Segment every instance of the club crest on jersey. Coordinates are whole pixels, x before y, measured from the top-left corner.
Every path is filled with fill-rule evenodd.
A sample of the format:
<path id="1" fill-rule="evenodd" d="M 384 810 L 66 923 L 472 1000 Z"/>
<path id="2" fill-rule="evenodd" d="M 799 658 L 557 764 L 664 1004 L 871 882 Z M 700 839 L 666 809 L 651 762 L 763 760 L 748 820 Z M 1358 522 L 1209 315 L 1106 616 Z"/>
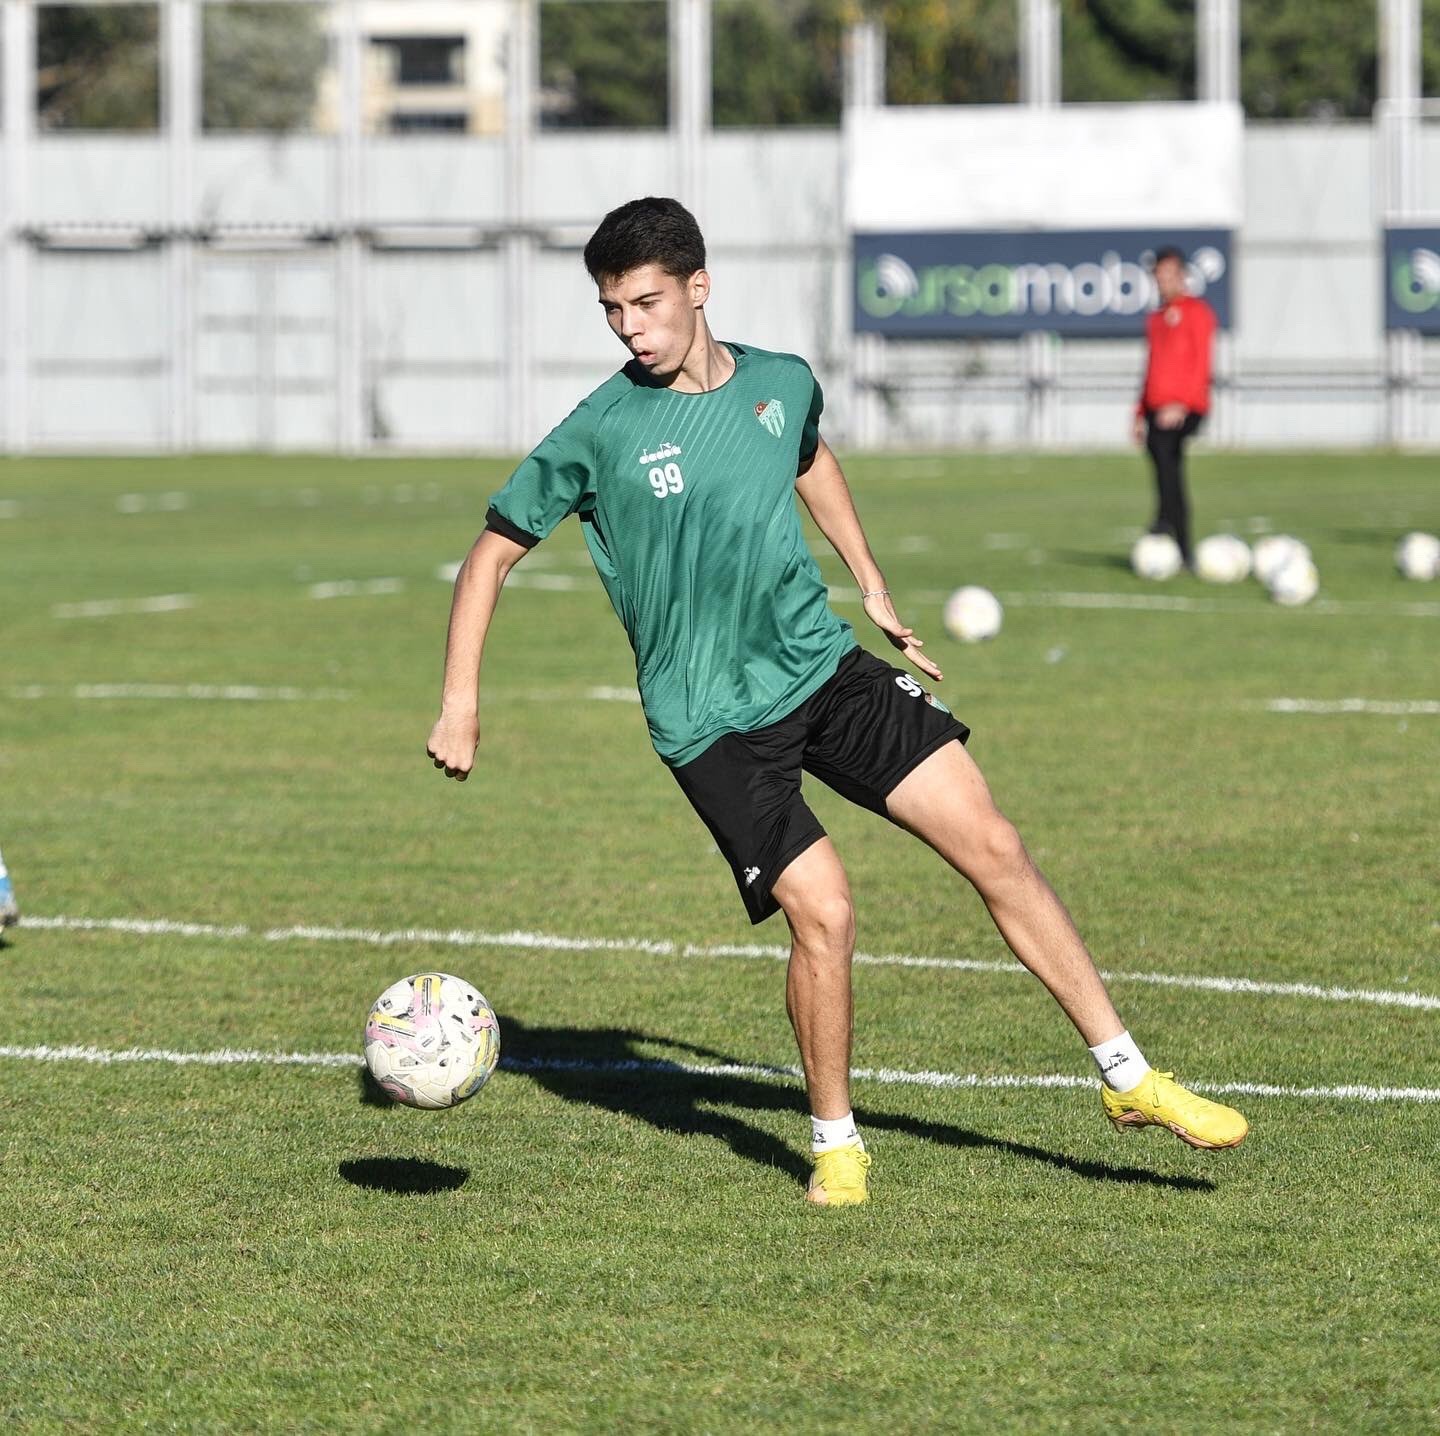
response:
<path id="1" fill-rule="evenodd" d="M 757 419 L 772 436 L 778 439 L 783 435 L 786 419 L 784 406 L 781 400 L 777 398 L 757 403 L 755 410 Z"/>

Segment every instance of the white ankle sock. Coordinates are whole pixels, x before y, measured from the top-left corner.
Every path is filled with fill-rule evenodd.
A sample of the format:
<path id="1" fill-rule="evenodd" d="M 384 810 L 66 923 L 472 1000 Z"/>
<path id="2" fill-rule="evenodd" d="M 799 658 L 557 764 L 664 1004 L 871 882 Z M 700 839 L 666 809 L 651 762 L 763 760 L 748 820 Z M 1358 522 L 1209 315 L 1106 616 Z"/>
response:
<path id="1" fill-rule="evenodd" d="M 1117 1092 L 1129 1092 L 1152 1070 L 1127 1030 L 1105 1042 L 1089 1048 L 1105 1084 Z"/>
<path id="2" fill-rule="evenodd" d="M 843 1117 L 835 1119 L 822 1119 L 812 1116 L 812 1151 L 818 1153 L 859 1141 L 863 1150 L 863 1142 L 860 1138 L 852 1112 L 847 1112 Z"/>

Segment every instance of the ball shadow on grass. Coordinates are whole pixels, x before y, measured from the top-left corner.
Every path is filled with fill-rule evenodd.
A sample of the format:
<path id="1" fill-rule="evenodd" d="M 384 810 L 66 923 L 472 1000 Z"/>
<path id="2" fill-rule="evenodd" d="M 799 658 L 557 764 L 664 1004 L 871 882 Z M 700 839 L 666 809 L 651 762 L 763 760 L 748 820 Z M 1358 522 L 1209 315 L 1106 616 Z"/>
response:
<path id="1" fill-rule="evenodd" d="M 343 1160 L 338 1165 L 338 1175 L 354 1186 L 400 1195 L 423 1195 L 458 1189 L 470 1177 L 469 1169 L 441 1164 L 422 1159 L 401 1157 L 374 1157 Z"/>

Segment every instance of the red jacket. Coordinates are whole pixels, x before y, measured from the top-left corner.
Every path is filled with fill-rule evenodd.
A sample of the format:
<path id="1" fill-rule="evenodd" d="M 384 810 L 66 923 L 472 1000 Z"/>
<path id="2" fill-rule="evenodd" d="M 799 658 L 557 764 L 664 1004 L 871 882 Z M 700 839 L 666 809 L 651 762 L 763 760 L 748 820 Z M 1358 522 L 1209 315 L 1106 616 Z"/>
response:
<path id="1" fill-rule="evenodd" d="M 1144 415 L 1168 403 L 1179 403 L 1192 413 L 1207 414 L 1210 400 L 1212 338 L 1218 324 L 1213 309 L 1202 299 L 1185 295 L 1147 316 L 1148 364 L 1136 412 Z"/>

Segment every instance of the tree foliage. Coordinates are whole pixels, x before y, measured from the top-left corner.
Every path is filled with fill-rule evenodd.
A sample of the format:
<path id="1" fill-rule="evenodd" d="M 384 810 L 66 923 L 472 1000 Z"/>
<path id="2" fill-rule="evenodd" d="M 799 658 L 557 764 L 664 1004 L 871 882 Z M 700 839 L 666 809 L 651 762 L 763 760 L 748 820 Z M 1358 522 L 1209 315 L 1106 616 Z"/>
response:
<path id="1" fill-rule="evenodd" d="M 1019 94 L 1017 0 L 874 0 L 865 8 L 883 21 L 886 34 L 886 88 L 888 101 L 895 104 L 1002 103 L 1015 101 Z"/>
<path id="2" fill-rule="evenodd" d="M 845 26 L 854 8 L 848 0 L 714 0 L 712 117 L 717 126 L 832 125 L 839 122 L 843 95 L 843 41 Z"/>
<path id="3" fill-rule="evenodd" d="M 1062 96 L 1068 101 L 1166 100 L 1192 98 L 1195 90 L 1196 50 L 1194 0 L 1061 0 Z"/>
<path id="4" fill-rule="evenodd" d="M 667 124 L 669 107 L 667 8 L 663 0 L 636 3 L 632 0 L 594 0 L 590 3 L 569 3 L 565 0 L 542 0 L 540 15 L 541 123 L 550 127 L 655 128 Z"/>

